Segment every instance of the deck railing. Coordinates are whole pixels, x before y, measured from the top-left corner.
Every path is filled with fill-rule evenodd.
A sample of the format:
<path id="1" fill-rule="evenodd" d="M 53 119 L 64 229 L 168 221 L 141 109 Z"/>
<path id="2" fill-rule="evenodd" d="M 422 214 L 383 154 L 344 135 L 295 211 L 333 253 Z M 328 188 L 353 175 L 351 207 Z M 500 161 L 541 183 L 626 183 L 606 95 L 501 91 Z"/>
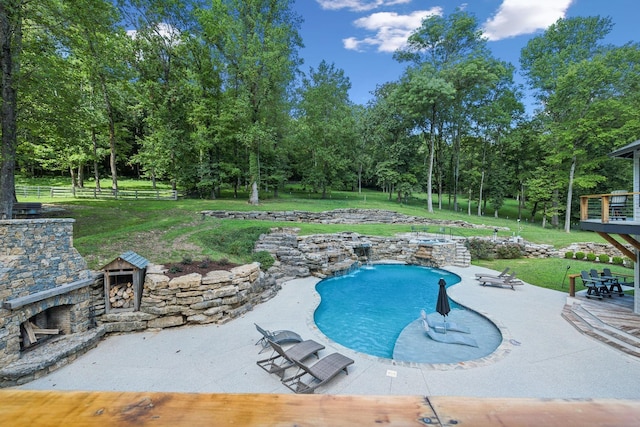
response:
<path id="1" fill-rule="evenodd" d="M 634 220 L 635 215 L 634 208 L 634 199 L 636 201 L 640 192 L 615 192 L 615 193 L 591 195 L 580 196 L 580 221 L 595 220 L 599 220 L 603 223 L 609 223 L 610 221 L 629 220 Z"/>

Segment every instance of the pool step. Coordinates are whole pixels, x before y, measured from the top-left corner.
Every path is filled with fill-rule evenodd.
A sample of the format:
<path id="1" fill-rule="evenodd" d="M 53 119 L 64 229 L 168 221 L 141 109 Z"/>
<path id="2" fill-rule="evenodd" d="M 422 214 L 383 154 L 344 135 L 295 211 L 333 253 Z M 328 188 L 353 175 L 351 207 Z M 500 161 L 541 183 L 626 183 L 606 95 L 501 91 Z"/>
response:
<path id="1" fill-rule="evenodd" d="M 457 267 L 469 267 L 471 264 L 471 257 L 470 253 L 465 245 L 460 241 L 456 241 L 456 255 L 454 260 L 453 265 Z"/>
<path id="2" fill-rule="evenodd" d="M 600 315 L 601 307 L 594 306 L 590 303 L 574 302 L 575 303 L 565 305 L 562 312 L 562 317 L 568 321 L 580 332 L 604 343 L 618 350 L 636 358 L 640 358 L 640 336 L 635 330 L 636 334 L 623 331 L 617 323 L 608 321 L 607 316 Z"/>

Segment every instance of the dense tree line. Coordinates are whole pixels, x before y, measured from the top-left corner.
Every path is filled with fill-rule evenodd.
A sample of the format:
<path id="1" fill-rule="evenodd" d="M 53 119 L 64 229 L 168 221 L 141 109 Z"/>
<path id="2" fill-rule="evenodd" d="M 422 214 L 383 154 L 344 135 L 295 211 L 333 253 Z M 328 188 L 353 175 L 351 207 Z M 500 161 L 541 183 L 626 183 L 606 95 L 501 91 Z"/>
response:
<path id="1" fill-rule="evenodd" d="M 297 52 L 304 45 L 298 32 L 302 20 L 293 11 L 293 0 L 39 0 L 3 0 L 0 4 L 0 34 L 2 77 L 2 168 L 0 172 L 0 216 L 8 218 L 15 198 L 14 174 L 38 175 L 59 171 L 68 172 L 73 186 L 84 187 L 87 173 L 93 176 L 91 183 L 99 191 L 117 190 L 119 174 L 166 181 L 188 194 L 215 199 L 223 188 L 250 189 L 250 203 L 258 203 L 260 191 L 277 193 L 287 181 L 294 180 L 327 198 L 333 188 L 359 190 L 364 186 L 382 188 L 401 203 L 418 191 L 426 191 L 428 212 L 446 205 L 458 211 L 458 197 L 469 198 L 468 214 L 497 214 L 507 197 L 515 197 L 559 226 L 562 213 L 568 231 L 577 196 L 586 192 L 606 192 L 629 185 L 631 167 L 610 161 L 605 154 L 640 137 L 640 47 L 634 43 L 613 47 L 603 42 L 613 25 L 608 18 L 595 17 L 562 19 L 523 48 L 520 64 L 539 107 L 531 117 L 524 113 L 522 89 L 514 83 L 515 67 L 492 56 L 475 17 L 463 11 L 426 18 L 394 58 L 407 66 L 397 81 L 381 82 L 368 105 L 354 105 L 349 99 L 350 80 L 340 68 L 326 60 L 305 71 Z M 104 177 L 111 179 L 110 189 L 101 188 Z"/>

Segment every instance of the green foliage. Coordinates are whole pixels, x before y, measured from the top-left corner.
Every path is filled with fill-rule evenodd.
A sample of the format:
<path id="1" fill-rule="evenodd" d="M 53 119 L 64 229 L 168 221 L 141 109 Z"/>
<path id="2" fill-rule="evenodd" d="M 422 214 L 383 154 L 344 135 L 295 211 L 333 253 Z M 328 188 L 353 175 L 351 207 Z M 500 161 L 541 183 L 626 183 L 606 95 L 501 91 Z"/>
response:
<path id="1" fill-rule="evenodd" d="M 260 263 L 261 270 L 266 271 L 275 263 L 275 261 L 271 254 L 267 251 L 257 251 L 259 252 L 254 252 L 252 256 L 252 260 Z"/>
<path id="2" fill-rule="evenodd" d="M 573 259 L 574 255 L 574 252 L 570 251 L 566 251 L 568 252 L 565 252 L 564 258 L 567 259 Z"/>
<path id="3" fill-rule="evenodd" d="M 610 258 L 609 257 L 607 254 L 600 254 L 598 257 L 598 261 L 602 263 L 609 263 Z"/>
<path id="4" fill-rule="evenodd" d="M 507 243 L 507 244 L 496 245 L 496 250 L 497 258 L 502 259 L 515 259 L 523 257 L 523 250 L 520 245 L 516 244 Z"/>
<path id="5" fill-rule="evenodd" d="M 586 260 L 590 262 L 595 262 L 596 258 L 597 258 L 595 254 L 593 253 L 589 253 L 587 254 L 586 255 Z"/>
<path id="6" fill-rule="evenodd" d="M 239 258 L 247 259 L 251 257 L 255 243 L 261 235 L 269 232 L 269 227 L 247 227 L 249 228 L 227 229 L 223 229 L 217 228 L 198 234 L 197 240 L 206 248 L 215 252 L 233 255 Z"/>
<path id="7" fill-rule="evenodd" d="M 175 274 L 175 273 L 179 273 L 183 271 L 182 267 L 175 265 L 169 269 L 169 272 Z"/>
<path id="8" fill-rule="evenodd" d="M 465 241 L 465 245 L 469 251 L 472 259 L 474 260 L 478 259 L 483 260 L 491 260 L 495 258 L 494 249 L 495 251 L 495 244 L 485 239 L 470 238 Z"/>
<path id="9" fill-rule="evenodd" d="M 579 251 L 575 253 L 575 259 L 577 260 L 581 260 L 585 258 L 585 253 L 581 251 Z"/>
<path id="10" fill-rule="evenodd" d="M 612 263 L 615 265 L 622 265 L 624 264 L 624 260 L 622 257 L 618 256 L 614 256 L 612 259 Z"/>
<path id="11" fill-rule="evenodd" d="M 186 265 L 191 265 L 193 262 L 192 256 L 186 255 L 182 258 L 181 263 L 181 264 Z"/>

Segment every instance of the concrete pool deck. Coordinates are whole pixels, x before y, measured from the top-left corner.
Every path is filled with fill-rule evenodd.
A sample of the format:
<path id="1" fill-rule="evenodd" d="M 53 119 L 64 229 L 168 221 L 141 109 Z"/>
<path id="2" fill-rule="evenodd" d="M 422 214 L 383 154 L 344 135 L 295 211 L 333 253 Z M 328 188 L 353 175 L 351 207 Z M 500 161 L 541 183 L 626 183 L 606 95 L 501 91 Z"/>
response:
<path id="1" fill-rule="evenodd" d="M 291 393 L 275 375 L 269 375 L 255 364 L 257 360 L 268 357 L 270 352 L 259 353 L 261 347 L 253 345 L 260 337 L 254 326 L 254 322 L 269 330 L 292 329 L 306 339 L 313 339 L 325 345 L 320 357 L 338 351 L 355 360 L 347 375 L 341 374 L 316 392 L 325 394 L 561 398 L 607 398 L 640 399 L 640 361 L 580 333 L 560 315 L 567 299 L 566 294 L 525 284 L 514 289 L 482 287 L 474 278 L 474 273 L 490 271 L 473 265 L 468 268 L 446 267 L 463 278 L 460 283 L 448 289 L 450 297 L 457 302 L 487 316 L 499 326 L 504 335 L 503 343 L 495 353 L 480 360 L 450 365 L 436 365 L 396 363 L 355 352 L 330 341 L 314 326 L 312 314 L 320 299 L 314 289 L 317 278 L 298 279 L 285 283 L 277 296 L 246 314 L 224 325 L 191 326 L 111 336 L 70 364 L 42 378 L 16 388 L 27 390 L 141 391 L 213 393 Z"/>

